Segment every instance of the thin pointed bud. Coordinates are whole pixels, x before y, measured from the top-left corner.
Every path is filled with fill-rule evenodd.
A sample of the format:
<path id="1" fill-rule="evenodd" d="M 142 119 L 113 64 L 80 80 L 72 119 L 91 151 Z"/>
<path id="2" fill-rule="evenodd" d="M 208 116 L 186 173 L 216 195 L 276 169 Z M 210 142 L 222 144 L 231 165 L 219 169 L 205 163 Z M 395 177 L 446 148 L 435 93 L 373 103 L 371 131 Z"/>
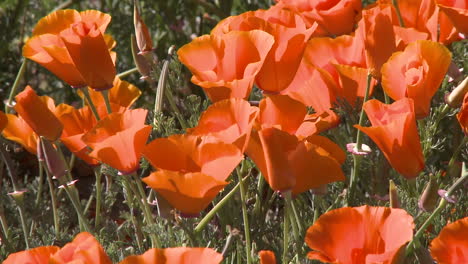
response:
<path id="1" fill-rule="evenodd" d="M 53 176 L 53 177 L 58 179 L 64 176 L 67 172 L 68 171 L 65 162 L 58 153 L 56 149 L 51 142 L 48 141 L 41 138 L 42 151 L 46 164 L 47 168 L 49 171 Z"/>
<path id="2" fill-rule="evenodd" d="M 438 185 L 436 177 L 432 174 L 431 173 L 429 181 L 426 185 L 424 190 L 418 202 L 418 207 L 423 211 L 428 212 L 432 212 L 435 208 L 437 206 L 437 202 L 439 198 L 438 191 L 439 183 Z"/>
<path id="3" fill-rule="evenodd" d="M 389 183 L 389 190 L 390 206 L 393 208 L 401 208 L 401 205 L 398 198 L 398 194 L 396 186 L 392 180 L 390 180 Z"/>
<path id="4" fill-rule="evenodd" d="M 138 53 L 138 48 L 136 39 L 134 35 L 132 35 L 131 38 L 131 49 L 134 61 L 135 64 L 139 72 L 142 76 L 141 79 L 145 79 L 150 78 L 149 73 L 150 75 L 151 67 L 150 62 L 142 55 Z"/>
<path id="5" fill-rule="evenodd" d="M 446 102 L 449 106 L 453 108 L 457 108 L 461 106 L 465 95 L 468 91 L 468 77 L 467 77 L 449 94 L 446 98 Z"/>
<path id="6" fill-rule="evenodd" d="M 140 15 L 139 10 L 138 11 L 139 5 L 138 0 L 134 0 L 134 25 L 137 43 L 138 48 L 139 50 L 139 54 L 141 54 L 145 56 L 149 53 L 150 56 L 153 49 L 153 45 L 152 40 L 147 27 Z"/>

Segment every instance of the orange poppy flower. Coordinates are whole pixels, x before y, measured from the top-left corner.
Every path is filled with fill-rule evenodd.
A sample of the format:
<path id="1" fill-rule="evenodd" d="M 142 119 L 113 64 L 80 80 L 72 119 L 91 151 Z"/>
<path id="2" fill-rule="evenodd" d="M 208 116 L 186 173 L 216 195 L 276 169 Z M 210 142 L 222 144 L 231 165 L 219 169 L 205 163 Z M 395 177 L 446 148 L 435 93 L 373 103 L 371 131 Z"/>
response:
<path id="1" fill-rule="evenodd" d="M 8 117 L 8 122 L 4 130 L 3 129 L 2 135 L 7 139 L 15 142 L 19 144 L 25 148 L 28 152 L 37 156 L 37 152 L 38 136 L 22 117 L 10 114 L 6 114 L 7 119 Z"/>
<path id="2" fill-rule="evenodd" d="M 451 44 L 453 42 L 463 40 L 462 34 L 457 30 L 449 18 L 445 13 L 440 11 L 439 14 L 439 37 L 438 42 L 447 45 Z"/>
<path id="3" fill-rule="evenodd" d="M 260 260 L 260 264 L 276 264 L 276 258 L 274 252 L 273 252 L 269 250 L 262 250 L 258 253 Z"/>
<path id="4" fill-rule="evenodd" d="M 398 263 L 399 258 L 404 256 L 405 244 L 412 239 L 414 225 L 412 217 L 405 211 L 401 209 L 382 207 L 371 207 L 366 205 L 359 207 L 349 207 L 332 210 L 320 216 L 318 220 L 307 230 L 305 241 L 310 248 L 314 250 L 308 253 L 308 258 L 328 263 L 350 264 L 373 263 Z"/>
<path id="5" fill-rule="evenodd" d="M 414 105 L 417 118 L 423 118 L 429 114 L 431 100 L 442 82 L 451 62 L 451 55 L 448 49 L 441 44 L 435 42 L 423 40 L 419 40 L 408 45 L 403 52 L 398 52 L 392 55 L 390 59 L 382 66 L 382 85 L 385 91 L 392 99 L 397 100 L 406 97 L 414 99 Z"/>
<path id="6" fill-rule="evenodd" d="M 273 44 L 274 40 L 272 36 L 265 32 L 258 30 L 253 30 L 248 32 L 230 32 L 226 34 L 210 35 L 205 35 L 198 38 L 178 50 L 178 54 L 180 61 L 188 67 L 193 74 L 192 79 L 193 83 L 202 87 L 213 102 L 233 97 L 246 99 L 249 95 L 253 85 L 255 77 L 262 66 L 269 51 Z"/>
<path id="7" fill-rule="evenodd" d="M 33 36 L 27 42 L 23 48 L 23 56 L 32 60 L 40 64 L 73 87 L 81 87 L 87 85 L 97 90 L 109 89 L 112 85 L 116 74 L 114 63 L 115 55 L 111 55 L 109 51 L 115 43 L 110 37 L 103 35 L 106 28 L 111 18 L 109 15 L 93 10 L 84 11 L 80 13 L 75 10 L 58 10 L 41 19 L 33 30 Z"/>
<path id="8" fill-rule="evenodd" d="M 104 251 L 102 247 L 96 239 L 90 234 L 86 232 L 82 232 L 75 237 L 73 241 L 67 244 L 58 251 L 53 255 L 51 257 L 48 263 L 51 264 L 80 263 L 87 264 L 110 264 L 112 263 L 110 259 Z"/>
<path id="9" fill-rule="evenodd" d="M 82 136 L 82 140 L 94 150 L 89 155 L 94 158 L 99 160 L 118 170 L 121 174 L 129 174 L 135 172 L 139 167 L 139 163 L 142 153 L 142 151 L 151 132 L 151 126 L 145 124 L 147 110 L 141 109 L 129 110 L 122 113 L 113 113 L 100 120 L 93 129 Z"/>
<path id="10" fill-rule="evenodd" d="M 436 2 L 439 7 L 441 11 L 445 13 L 456 28 L 463 34 L 468 35 L 468 4 L 466 0 L 436 0 Z"/>
<path id="11" fill-rule="evenodd" d="M 226 143 L 236 145 L 243 153 L 249 141 L 251 131 L 258 113 L 258 108 L 250 106 L 246 100 L 232 98 L 232 99 L 220 101 L 212 105 L 202 114 L 196 127 L 187 130 L 187 133 L 194 135 L 210 135 Z"/>
<path id="12" fill-rule="evenodd" d="M 115 77 L 113 84 L 113 87 L 108 90 L 109 102 L 112 104 L 120 106 L 127 108 L 131 106 L 138 98 L 141 94 L 141 91 L 137 87 L 130 83 L 120 79 L 119 77 Z M 105 105 L 104 99 L 102 93 L 91 88 L 88 88 L 89 94 L 94 105 L 98 108 Z M 78 90 L 78 94 L 82 97 L 82 92 Z"/>
<path id="13" fill-rule="evenodd" d="M 390 105 L 387 105 L 375 99 L 365 102 L 363 107 L 373 127 L 363 127 L 355 124 L 355 127 L 368 135 L 378 146 L 394 169 L 407 178 L 415 178 L 424 168 L 424 159 L 416 123 L 413 100 L 409 98 L 403 98 Z"/>
<path id="14" fill-rule="evenodd" d="M 266 58 L 262 67 L 256 77 L 255 81 L 259 88 L 267 92 L 276 93 L 286 89 L 293 79 L 301 60 L 307 42 L 317 27 L 318 24 L 308 27 L 302 17 L 294 12 L 277 6 L 272 6 L 270 9 L 247 12 L 237 16 L 232 16 L 223 20 L 212 30 L 211 34 L 216 35 L 222 35 L 232 31 L 248 31 L 258 29 L 262 30 L 270 34 L 274 37 L 274 43 Z"/>
<path id="15" fill-rule="evenodd" d="M 323 1 L 315 0 L 317 1 L 303 0 L 280 0 L 277 5 L 281 5 L 285 7 L 293 10 L 301 14 L 310 25 L 317 21 L 319 27 L 317 30 L 327 35 L 339 35 L 351 33 L 353 31 L 356 17 L 361 11 L 362 7 L 361 1 L 357 0 L 331 1 Z"/>
<path id="16" fill-rule="evenodd" d="M 42 136 L 48 140 L 53 141 L 57 140 L 60 136 L 62 132 L 63 126 L 59 120 L 55 116 L 48 106 L 34 91 L 29 85 L 24 90 L 15 97 L 16 101 L 15 110 L 22 118 L 38 135 Z"/>
<path id="17" fill-rule="evenodd" d="M 226 180 L 232 171 L 244 157 L 237 146 L 220 142 L 215 138 L 195 136 L 186 134 L 183 135 L 174 135 L 167 138 L 160 138 L 153 141 L 147 145 L 143 153 L 145 157 L 158 171 L 143 179 L 144 182 L 159 193 L 174 207 L 182 212 L 185 216 L 195 216 L 206 207 L 227 184 Z"/>
<path id="18" fill-rule="evenodd" d="M 430 245 L 430 251 L 431 255 L 437 263 L 444 264 L 449 264 L 468 263 L 468 242 L 466 238 L 468 237 L 468 217 L 466 217 L 446 225 L 435 239 L 433 239 Z"/>
<path id="19" fill-rule="evenodd" d="M 9 255 L 2 263 L 5 264 L 48 264 L 51 256 L 57 252 L 60 248 L 56 246 L 42 246 L 44 247 L 39 247 L 14 253 Z"/>
<path id="20" fill-rule="evenodd" d="M 468 135 L 468 93 L 466 94 L 465 94 L 462 107 L 461 107 L 460 111 L 457 115 L 457 119 L 465 135 Z"/>
<path id="21" fill-rule="evenodd" d="M 126 258 L 118 264 L 170 264 L 174 263 L 181 264 L 216 264 L 220 263 L 223 259 L 222 255 L 214 250 L 209 248 L 196 248 L 179 247 L 175 248 L 158 249 L 154 248 L 147 251 L 144 254 L 136 256 L 130 256 Z"/>
<path id="22" fill-rule="evenodd" d="M 2 132 L 5 127 L 6 127 L 8 122 L 8 118 L 5 114 L 4 112 L 0 111 L 0 133 Z"/>

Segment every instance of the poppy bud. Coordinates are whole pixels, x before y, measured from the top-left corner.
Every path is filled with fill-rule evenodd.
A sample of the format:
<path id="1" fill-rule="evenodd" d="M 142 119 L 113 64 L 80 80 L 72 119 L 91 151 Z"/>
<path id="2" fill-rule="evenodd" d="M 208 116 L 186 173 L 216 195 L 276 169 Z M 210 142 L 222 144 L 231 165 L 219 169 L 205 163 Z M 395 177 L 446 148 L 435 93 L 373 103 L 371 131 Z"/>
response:
<path id="1" fill-rule="evenodd" d="M 131 49 L 134 61 L 135 64 L 139 72 L 142 76 L 141 79 L 145 79 L 149 77 L 149 74 L 151 70 L 151 66 L 149 62 L 143 55 L 139 54 L 138 49 L 136 37 L 132 35 L 131 38 Z"/>
<path id="2" fill-rule="evenodd" d="M 446 103 L 450 106 L 454 108 L 456 108 L 460 107 L 463 101 L 465 95 L 468 91 L 468 77 L 467 77 L 447 96 L 446 97 Z"/>
<path id="3" fill-rule="evenodd" d="M 137 43 L 139 51 L 139 54 L 143 55 L 150 54 L 153 48 L 153 45 L 152 40 L 147 27 L 146 25 L 140 16 L 140 14 L 138 10 L 138 1 L 136 0 L 134 2 L 134 24 Z"/>
<path id="4" fill-rule="evenodd" d="M 436 178 L 435 176 L 431 174 L 430 177 L 429 182 L 427 183 L 425 188 L 418 202 L 418 207 L 422 210 L 426 212 L 432 212 L 435 208 L 437 204 L 438 198 L 438 189 L 439 185 L 437 183 Z"/>
<path id="5" fill-rule="evenodd" d="M 401 206 L 398 198 L 398 194 L 396 186 L 392 180 L 390 180 L 389 183 L 389 190 L 390 204 L 392 208 L 401 208 Z"/>
<path id="6" fill-rule="evenodd" d="M 38 151 L 38 156 L 41 155 L 43 159 L 45 159 L 46 164 L 47 168 L 52 175 L 56 178 L 60 178 L 66 174 L 68 170 L 66 165 L 64 161 L 58 153 L 56 149 L 52 144 L 52 143 L 48 141 L 41 138 L 41 143 L 37 145 L 43 145 L 37 150 L 41 149 L 42 153 L 40 155 Z"/>

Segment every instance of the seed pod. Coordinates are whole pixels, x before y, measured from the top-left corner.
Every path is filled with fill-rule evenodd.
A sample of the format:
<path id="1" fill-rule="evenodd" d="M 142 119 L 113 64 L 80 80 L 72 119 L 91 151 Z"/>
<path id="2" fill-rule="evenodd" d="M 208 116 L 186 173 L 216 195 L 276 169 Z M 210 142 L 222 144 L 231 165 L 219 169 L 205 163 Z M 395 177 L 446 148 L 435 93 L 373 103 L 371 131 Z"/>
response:
<path id="1" fill-rule="evenodd" d="M 389 188 L 390 206 L 393 208 L 401 208 L 401 205 L 398 198 L 398 194 L 396 186 L 392 180 L 390 180 L 389 183 Z"/>
<path id="2" fill-rule="evenodd" d="M 418 207 L 422 210 L 426 212 L 432 212 L 435 208 L 436 207 L 439 196 L 438 195 L 438 190 L 439 184 L 438 186 L 436 178 L 432 173 L 430 176 L 429 182 L 427 183 L 425 188 L 418 202 Z"/>
<path id="3" fill-rule="evenodd" d="M 447 96 L 446 97 L 446 103 L 453 108 L 457 108 L 460 107 L 463 101 L 465 95 L 468 91 L 468 77 L 467 77 Z"/>

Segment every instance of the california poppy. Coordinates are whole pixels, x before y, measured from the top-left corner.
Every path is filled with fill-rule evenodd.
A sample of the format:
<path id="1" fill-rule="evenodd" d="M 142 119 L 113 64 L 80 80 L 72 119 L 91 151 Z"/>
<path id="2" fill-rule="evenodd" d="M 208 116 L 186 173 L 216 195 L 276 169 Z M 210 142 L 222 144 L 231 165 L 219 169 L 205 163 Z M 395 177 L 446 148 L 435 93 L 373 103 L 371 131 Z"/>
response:
<path id="1" fill-rule="evenodd" d="M 193 83 L 202 87 L 213 102 L 233 97 L 246 99 L 249 95 L 253 85 L 255 77 L 260 70 L 268 53 L 273 45 L 274 39 L 270 34 L 259 30 L 254 30 L 247 32 L 230 32 L 226 34 L 221 34 L 205 35 L 198 38 L 178 50 L 178 54 L 180 61 L 190 69 L 193 75 L 191 79 Z"/>
<path id="2" fill-rule="evenodd" d="M 415 113 L 414 109 L 413 100 L 409 98 L 403 98 L 390 105 L 387 105 L 377 100 L 373 99 L 364 103 L 363 107 L 372 125 L 371 127 L 363 127 L 355 124 L 355 127 L 368 135 L 378 146 L 394 169 L 407 178 L 415 178 L 424 168 L 424 159 L 421 146 L 420 139 L 416 125 Z"/>
<path id="3" fill-rule="evenodd" d="M 232 16 L 220 21 L 216 27 L 211 32 L 212 35 L 222 35 L 232 31 L 249 31 L 259 29 L 271 34 L 274 38 L 274 44 L 266 57 L 263 65 L 256 77 L 255 81 L 259 88 L 266 92 L 275 93 L 279 92 L 287 88 L 296 73 L 304 51 L 307 42 L 317 27 L 317 23 L 310 26 L 307 25 L 301 16 L 290 10 L 284 9 L 279 6 L 273 6 L 267 10 L 260 10 L 247 12 L 237 16 Z"/>
<path id="4" fill-rule="evenodd" d="M 356 16 L 359 14 L 362 8 L 362 3 L 358 0 L 332 1 L 326 1 L 290 0 L 280 0 L 277 5 L 282 5 L 287 8 L 289 8 L 301 14 L 310 25 L 317 21 L 319 26 L 318 31 L 325 35 L 340 35 L 350 33 L 353 31 Z"/>
<path id="5" fill-rule="evenodd" d="M 226 180 L 232 171 L 239 163 L 244 158 L 238 147 L 218 141 L 214 138 L 185 134 L 183 135 L 174 135 L 167 138 L 159 138 L 153 141 L 145 147 L 143 153 L 145 157 L 158 171 L 143 179 L 144 182 L 157 191 L 173 206 L 186 215 L 196 215 L 207 206 L 218 193 L 227 184 Z"/>
<path id="6" fill-rule="evenodd" d="M 82 232 L 75 237 L 72 242 L 68 243 L 53 255 L 50 258 L 48 263 L 53 264 L 79 263 L 88 264 L 110 264 L 112 263 L 110 259 L 104 251 L 102 247 L 96 239 L 90 234 L 86 232 Z"/>
<path id="7" fill-rule="evenodd" d="M 220 101 L 210 106 L 207 110 L 202 113 L 197 126 L 186 132 L 195 135 L 210 135 L 215 137 L 226 143 L 231 143 L 235 145 L 243 152 L 247 146 L 250 136 L 251 131 L 258 113 L 258 108 L 251 106 L 246 100 L 232 98 L 227 100 Z"/>
<path id="8" fill-rule="evenodd" d="M 8 119 L 4 112 L 0 111 L 0 134 L 7 125 L 8 121 Z"/>
<path id="9" fill-rule="evenodd" d="M 461 107 L 460 111 L 457 115 L 457 119 L 465 135 L 468 135 L 468 93 L 466 93 L 464 98 L 462 107 Z"/>
<path id="10" fill-rule="evenodd" d="M 53 141 L 57 140 L 60 136 L 62 132 L 63 126 L 62 124 L 55 116 L 44 101 L 40 99 L 31 87 L 27 86 L 24 91 L 20 93 L 15 97 L 16 101 L 15 109 L 22 118 L 37 134 L 44 137 L 48 140 Z"/>
<path id="11" fill-rule="evenodd" d="M 139 163 L 142 153 L 142 151 L 151 132 L 151 126 L 145 124 L 147 110 L 141 109 L 129 110 L 122 113 L 113 113 L 100 120 L 93 129 L 82 136 L 82 140 L 93 149 L 89 155 L 114 168 L 124 174 L 134 173 L 139 167 Z"/>
<path id="12" fill-rule="evenodd" d="M 81 87 L 87 85 L 97 90 L 102 90 L 111 88 L 116 72 L 114 64 L 115 54 L 111 55 L 109 51 L 114 46 L 114 41 L 107 36 L 104 36 L 104 32 L 111 18 L 110 16 L 95 10 L 84 11 L 80 13 L 75 10 L 58 10 L 41 19 L 37 24 L 33 30 L 33 35 L 27 42 L 23 48 L 23 56 L 32 60 L 40 64 L 73 87 Z"/>
<path id="13" fill-rule="evenodd" d="M 350 264 L 373 263 L 398 263 L 400 257 L 403 257 L 406 243 L 412 239 L 414 225 L 412 217 L 405 211 L 401 209 L 382 207 L 371 207 L 366 205 L 359 207 L 348 207 L 332 210 L 320 216 L 316 222 L 307 230 L 305 241 L 313 251 L 308 253 L 308 258 L 328 263 Z"/>
<path id="14" fill-rule="evenodd" d="M 382 67 L 382 85 L 385 91 L 392 99 L 397 100 L 406 97 L 413 98 L 414 105 L 417 118 L 423 118 L 429 114 L 430 104 L 433 95 L 435 94 L 443 80 L 451 61 L 451 55 L 448 49 L 439 43 L 425 40 L 419 40 L 408 45 L 403 52 L 394 53 Z"/>
<path id="15" fill-rule="evenodd" d="M 437 237 L 433 239 L 430 245 L 430 252 L 432 256 L 437 263 L 444 264 L 449 264 L 468 263 L 468 243 L 466 238 L 468 237 L 468 217 L 465 217 L 447 225 L 442 229 Z"/>
<path id="16" fill-rule="evenodd" d="M 108 90 L 109 103 L 127 108 L 131 106 L 138 98 L 141 94 L 141 91 L 137 87 L 130 83 L 126 81 L 122 80 L 118 77 L 116 77 L 113 83 L 113 87 Z M 94 90 L 95 89 L 88 88 L 89 93 L 94 105 L 97 107 L 101 106 L 105 106 L 104 99 L 102 93 Z M 77 93 L 82 96 L 81 90 Z"/>
<path id="17" fill-rule="evenodd" d="M 467 23 L 468 15 L 468 3 L 464 0 L 457 0 L 453 1 L 443 0 L 436 0 L 437 5 L 438 5 L 442 12 L 444 12 L 451 21 L 456 28 L 463 34 L 468 34 L 468 27 Z"/>
<path id="18" fill-rule="evenodd" d="M 273 252 L 269 250 L 262 250 L 258 253 L 260 260 L 260 264 L 276 264 L 276 258 L 274 252 Z"/>
<path id="19" fill-rule="evenodd" d="M 5 264 L 48 264 L 51 256 L 57 252 L 60 248 L 56 246 L 42 246 L 44 247 L 39 247 L 14 253 L 9 255 L 2 263 Z"/>
<path id="20" fill-rule="evenodd" d="M 174 263 L 181 264 L 216 264 L 220 263 L 223 259 L 222 255 L 214 250 L 209 248 L 198 248 L 178 247 L 176 248 L 172 248 L 158 249 L 154 248 L 147 251 L 144 254 L 136 256 L 130 256 L 126 258 L 118 264 L 170 264 Z"/>
<path id="21" fill-rule="evenodd" d="M 8 117 L 8 122 L 4 130 L 3 129 L 2 135 L 7 139 L 15 142 L 19 144 L 25 148 L 28 152 L 32 154 L 37 155 L 37 151 L 38 137 L 37 135 L 21 116 L 17 116 L 12 114 L 6 114 L 7 119 Z"/>

